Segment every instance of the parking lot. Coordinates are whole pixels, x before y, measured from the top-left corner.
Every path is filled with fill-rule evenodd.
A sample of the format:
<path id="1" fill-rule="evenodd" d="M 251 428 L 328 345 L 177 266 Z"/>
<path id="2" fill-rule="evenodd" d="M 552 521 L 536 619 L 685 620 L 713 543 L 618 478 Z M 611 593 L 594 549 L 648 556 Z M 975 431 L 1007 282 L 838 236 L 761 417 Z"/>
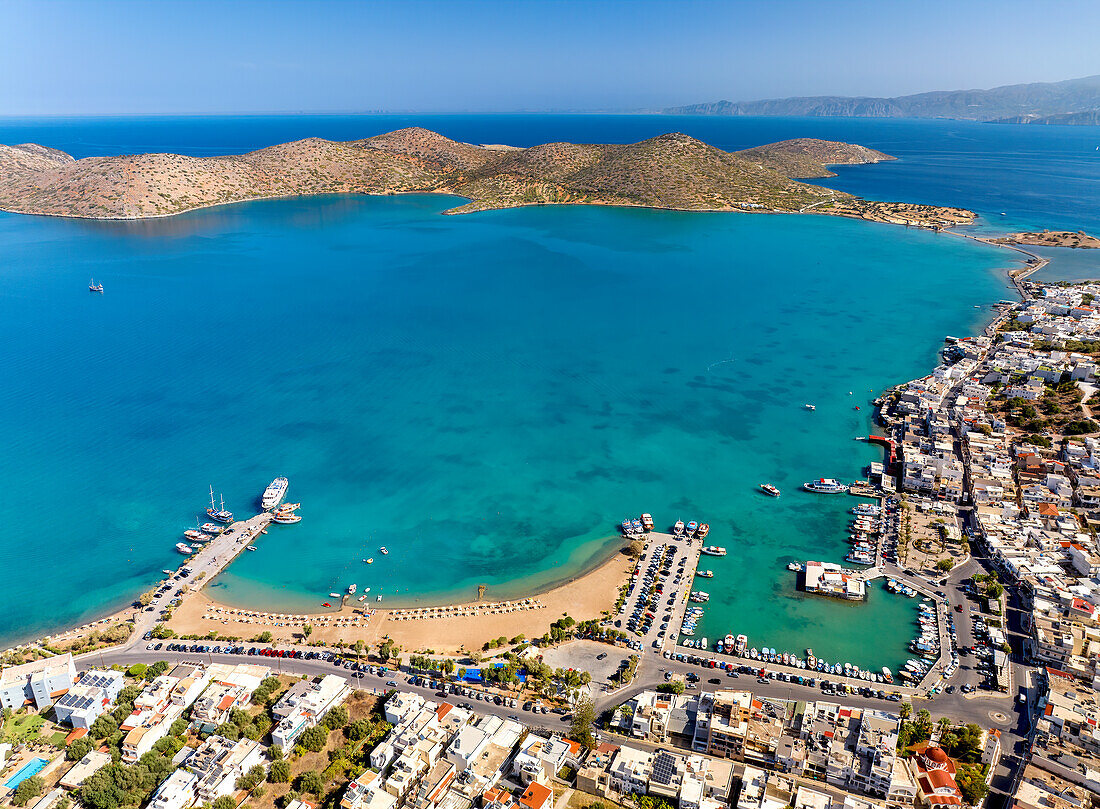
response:
<path id="1" fill-rule="evenodd" d="M 542 656 L 545 663 L 554 668 L 571 669 L 590 672 L 593 683 L 606 683 L 616 673 L 632 652 L 622 648 L 599 642 L 586 640 L 575 640 L 545 650 Z"/>
<path id="2" fill-rule="evenodd" d="M 633 648 L 639 652 L 648 649 L 658 653 L 667 644 L 675 644 L 686 598 L 693 585 L 700 541 L 658 533 L 649 533 L 643 552 L 635 567 L 626 600 L 614 620 L 615 627 L 627 631 Z"/>

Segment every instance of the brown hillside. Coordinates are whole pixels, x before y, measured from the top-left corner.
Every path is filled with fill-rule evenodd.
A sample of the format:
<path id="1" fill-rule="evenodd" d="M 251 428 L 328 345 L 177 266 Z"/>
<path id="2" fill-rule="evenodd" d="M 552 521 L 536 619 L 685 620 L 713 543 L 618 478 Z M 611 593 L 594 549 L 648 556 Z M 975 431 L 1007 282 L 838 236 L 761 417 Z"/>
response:
<path id="1" fill-rule="evenodd" d="M 466 196 L 470 201 L 452 213 L 543 203 L 636 205 L 691 210 L 811 211 L 879 220 L 938 226 L 972 217 L 969 212 L 897 203 L 869 203 L 842 193 L 798 182 L 792 176 L 823 176 L 824 163 L 852 163 L 891 159 L 882 153 L 847 144 L 801 139 L 734 153 L 725 152 L 677 132 L 626 145 L 550 143 L 523 149 L 479 146 L 458 142 L 426 129 L 413 127 L 345 144 L 313 138 L 273 146 L 242 155 L 205 158 L 160 154 L 74 159 L 61 152 L 36 145 L 0 146 L 0 208 L 18 212 L 94 218 L 138 218 L 167 215 L 221 203 L 295 194 L 443 192 Z"/>
<path id="2" fill-rule="evenodd" d="M 826 168 L 831 165 L 852 165 L 873 163 L 897 159 L 889 155 L 870 148 L 848 143 L 807 138 L 798 138 L 752 148 L 734 153 L 748 160 L 774 170 L 789 178 L 809 179 L 836 176 Z"/>

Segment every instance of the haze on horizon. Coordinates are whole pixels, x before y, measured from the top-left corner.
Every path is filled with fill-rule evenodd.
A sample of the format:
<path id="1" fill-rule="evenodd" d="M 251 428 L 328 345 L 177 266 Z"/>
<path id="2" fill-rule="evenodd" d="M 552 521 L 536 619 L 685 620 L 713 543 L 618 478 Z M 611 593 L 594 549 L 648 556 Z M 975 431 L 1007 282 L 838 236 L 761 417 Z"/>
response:
<path id="1" fill-rule="evenodd" d="M 628 111 L 726 99 L 736 101 L 803 95 L 893 96 L 924 91 L 981 88 L 1033 81 L 1055 81 L 1100 73 L 1094 34 L 1100 26 L 1100 3 L 1071 0 L 1052 6 L 1018 0 L 961 4 L 939 0 L 917 3 L 785 0 L 754 2 L 635 0 L 553 0 L 524 2 L 419 0 L 364 2 L 328 0 L 150 2 L 111 0 L 0 0 L 0 116 L 51 115 L 292 112 Z"/>

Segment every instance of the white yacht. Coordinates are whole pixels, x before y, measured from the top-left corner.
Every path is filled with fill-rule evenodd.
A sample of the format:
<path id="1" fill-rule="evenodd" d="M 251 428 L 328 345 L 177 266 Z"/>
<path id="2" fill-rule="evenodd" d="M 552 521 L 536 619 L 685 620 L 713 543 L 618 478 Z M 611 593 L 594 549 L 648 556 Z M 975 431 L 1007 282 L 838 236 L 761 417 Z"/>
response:
<path id="1" fill-rule="evenodd" d="M 287 478 L 283 477 L 278 477 L 271 482 L 263 493 L 261 500 L 261 505 L 264 510 L 269 510 L 273 508 L 281 502 L 287 491 L 289 483 Z"/>
<path id="2" fill-rule="evenodd" d="M 175 549 L 179 552 L 186 555 L 191 555 L 193 551 L 190 545 L 180 542 L 175 544 Z"/>

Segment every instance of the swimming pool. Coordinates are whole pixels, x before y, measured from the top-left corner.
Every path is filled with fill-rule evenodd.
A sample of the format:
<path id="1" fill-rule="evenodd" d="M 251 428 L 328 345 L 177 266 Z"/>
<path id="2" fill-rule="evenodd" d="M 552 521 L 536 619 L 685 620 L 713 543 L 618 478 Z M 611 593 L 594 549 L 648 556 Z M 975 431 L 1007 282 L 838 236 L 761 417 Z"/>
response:
<path id="1" fill-rule="evenodd" d="M 14 789 L 26 779 L 39 773 L 49 762 L 48 760 L 40 757 L 36 757 L 25 764 L 4 783 L 5 787 L 10 789 Z"/>

